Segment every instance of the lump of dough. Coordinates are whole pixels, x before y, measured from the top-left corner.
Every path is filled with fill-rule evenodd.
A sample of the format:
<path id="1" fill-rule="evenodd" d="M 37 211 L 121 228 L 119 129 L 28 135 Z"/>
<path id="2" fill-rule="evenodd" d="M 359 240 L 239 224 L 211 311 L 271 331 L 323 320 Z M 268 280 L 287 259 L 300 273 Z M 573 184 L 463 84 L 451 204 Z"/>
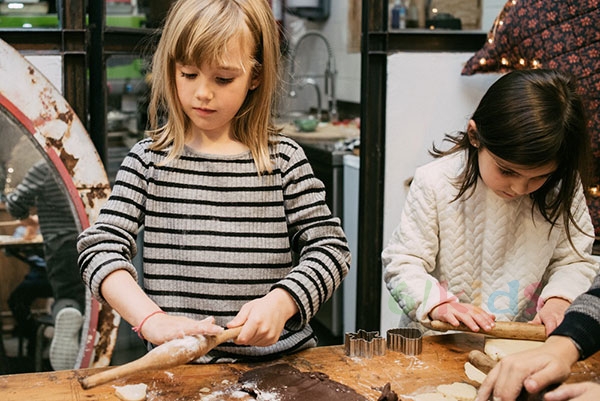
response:
<path id="1" fill-rule="evenodd" d="M 536 348 L 542 345 L 544 343 L 539 341 L 504 339 L 495 338 L 493 339 L 489 338 L 485 340 L 484 352 L 495 360 L 499 360 L 508 355 L 519 352 Z"/>
<path id="2" fill-rule="evenodd" d="M 451 384 L 444 384 L 437 387 L 437 392 L 444 394 L 447 398 L 451 398 L 460 401 L 473 401 L 477 395 L 477 391 L 475 387 L 469 384 L 460 382 L 455 382 Z"/>
<path id="3" fill-rule="evenodd" d="M 147 385 L 143 383 L 138 384 L 121 386 L 114 386 L 116 396 L 120 399 L 126 401 L 141 401 L 146 400 Z"/>
<path id="4" fill-rule="evenodd" d="M 464 367 L 465 373 L 468 378 L 473 381 L 480 384 L 484 381 L 487 375 L 472 364 L 469 362 L 465 362 Z"/>
<path id="5" fill-rule="evenodd" d="M 441 393 L 422 393 L 424 394 L 419 394 L 415 395 L 415 401 L 457 401 L 456 398 L 448 397 Z"/>

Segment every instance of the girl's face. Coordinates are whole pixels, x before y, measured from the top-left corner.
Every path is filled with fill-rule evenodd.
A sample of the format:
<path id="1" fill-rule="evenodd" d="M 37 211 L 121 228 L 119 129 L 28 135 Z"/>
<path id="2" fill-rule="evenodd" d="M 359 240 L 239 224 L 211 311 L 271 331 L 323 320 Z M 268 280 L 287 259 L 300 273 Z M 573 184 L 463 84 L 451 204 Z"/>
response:
<path id="1" fill-rule="evenodd" d="M 231 122 L 243 103 L 249 90 L 255 88 L 259 83 L 253 76 L 252 59 L 247 46 L 242 46 L 242 41 L 233 40 L 226 46 L 224 62 L 218 65 L 202 64 L 201 66 L 176 64 L 176 86 L 179 100 L 184 111 L 192 123 L 192 137 L 203 135 L 213 137 L 230 136 L 230 130 Z"/>
<path id="2" fill-rule="evenodd" d="M 556 163 L 552 162 L 540 167 L 531 167 L 514 164 L 501 159 L 490 152 L 485 148 L 480 148 L 478 152 L 478 159 L 480 175 L 484 183 L 499 196 L 505 199 L 511 200 L 534 192 L 540 188 L 557 168 Z"/>

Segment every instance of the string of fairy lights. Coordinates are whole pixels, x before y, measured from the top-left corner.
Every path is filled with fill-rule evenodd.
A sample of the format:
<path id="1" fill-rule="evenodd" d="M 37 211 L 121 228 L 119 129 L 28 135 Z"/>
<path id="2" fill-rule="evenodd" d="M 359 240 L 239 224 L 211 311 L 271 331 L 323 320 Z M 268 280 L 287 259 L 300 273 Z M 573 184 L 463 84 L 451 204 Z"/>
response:
<path id="1" fill-rule="evenodd" d="M 500 13 L 494 21 L 493 25 L 488 34 L 487 39 L 488 45 L 493 46 L 497 39 L 498 31 L 504 24 L 505 17 L 513 7 L 517 4 L 519 0 L 512 0 L 507 2 Z M 507 69 L 542 68 L 542 61 L 535 59 L 528 60 L 522 57 L 520 57 L 513 62 L 504 55 L 499 55 L 501 56 L 499 61 L 501 65 Z M 593 198 L 600 198 L 600 184 L 593 184 L 587 188 L 588 195 Z M 483 57 L 479 59 L 479 64 L 482 66 L 486 66 L 489 60 Z"/>
<path id="2" fill-rule="evenodd" d="M 496 39 L 497 30 L 504 25 L 504 19 L 509 10 L 517 4 L 517 0 L 512 0 L 506 4 L 500 14 L 496 18 L 490 31 L 487 40 L 489 45 L 493 45 Z M 539 60 L 533 59 L 529 61 L 521 57 L 514 64 L 506 57 L 504 56 L 500 58 L 500 64 L 507 68 L 541 68 L 542 64 Z M 488 61 L 485 57 L 479 58 L 479 64 L 483 66 L 487 65 Z"/>

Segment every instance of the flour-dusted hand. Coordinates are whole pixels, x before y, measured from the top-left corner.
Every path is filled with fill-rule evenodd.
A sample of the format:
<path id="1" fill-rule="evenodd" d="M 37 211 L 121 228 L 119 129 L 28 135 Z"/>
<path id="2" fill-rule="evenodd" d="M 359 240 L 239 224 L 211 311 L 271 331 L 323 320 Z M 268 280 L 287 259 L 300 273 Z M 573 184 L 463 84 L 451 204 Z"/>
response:
<path id="1" fill-rule="evenodd" d="M 140 331 L 143 338 L 155 345 L 159 345 L 173 339 L 180 338 L 191 335 L 216 335 L 220 333 L 224 330 L 221 326 L 215 325 L 215 321 L 214 317 L 209 317 L 202 320 L 195 320 L 187 317 L 170 315 L 165 313 L 161 313 L 152 316 L 146 321 Z"/>

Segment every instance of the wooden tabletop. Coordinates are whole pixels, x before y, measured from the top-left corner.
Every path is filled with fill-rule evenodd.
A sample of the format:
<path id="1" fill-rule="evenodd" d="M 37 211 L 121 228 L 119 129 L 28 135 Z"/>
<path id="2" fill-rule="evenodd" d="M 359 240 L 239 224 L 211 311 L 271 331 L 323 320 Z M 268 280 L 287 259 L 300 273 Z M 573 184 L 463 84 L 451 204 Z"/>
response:
<path id="1" fill-rule="evenodd" d="M 30 245 L 35 246 L 43 244 L 43 240 L 42 236 L 38 234 L 34 237 L 30 239 L 25 239 L 17 237 L 10 235 L 0 235 L 0 247 L 23 246 L 28 246 Z"/>
<path id="2" fill-rule="evenodd" d="M 464 364 L 470 351 L 474 349 L 483 350 L 484 338 L 480 335 L 462 333 L 423 338 L 423 352 L 417 356 L 407 356 L 401 353 L 387 350 L 385 355 L 368 358 L 349 357 L 345 355 L 343 346 L 316 347 L 263 365 L 284 361 L 302 371 L 317 371 L 325 373 L 332 379 L 351 387 L 370 400 L 377 400 L 380 393 L 377 389 L 389 382 L 392 388 L 400 397 L 434 390 L 437 385 L 469 381 L 464 372 Z M 240 374 L 249 369 L 261 365 L 235 364 L 218 364 L 214 365 L 187 365 L 165 370 L 144 372 L 84 391 L 77 380 L 100 369 L 87 369 L 0 376 L 0 399 L 7 401 L 18 400 L 71 401 L 117 400 L 114 387 L 129 384 L 144 383 L 148 385 L 147 400 L 175 401 L 212 400 L 243 400 L 239 394 L 231 393 Z M 576 365 L 569 381 L 580 381 L 597 379 L 600 372 L 600 354 Z"/>

